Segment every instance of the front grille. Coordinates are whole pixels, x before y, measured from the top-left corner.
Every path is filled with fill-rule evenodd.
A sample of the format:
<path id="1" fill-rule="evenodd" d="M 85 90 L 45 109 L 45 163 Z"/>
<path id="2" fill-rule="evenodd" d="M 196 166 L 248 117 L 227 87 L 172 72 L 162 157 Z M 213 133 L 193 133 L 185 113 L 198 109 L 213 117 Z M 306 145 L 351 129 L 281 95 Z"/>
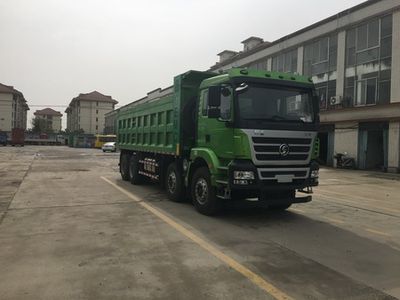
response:
<path id="1" fill-rule="evenodd" d="M 275 161 L 276 162 L 296 162 L 297 165 L 300 162 L 308 162 L 312 147 L 312 138 L 306 137 L 308 138 L 289 137 L 291 138 L 281 137 L 252 137 L 254 156 L 257 164 L 264 164 Z M 280 154 L 280 147 L 285 144 L 289 146 L 289 152 L 284 155 Z"/>
<path id="2" fill-rule="evenodd" d="M 281 160 L 287 160 L 285 161 L 294 160 L 296 161 L 301 160 L 305 160 L 308 158 L 308 154 L 302 155 L 294 154 L 290 154 L 286 156 L 283 156 L 279 154 L 256 154 L 256 156 L 257 160 L 262 161 Z"/>
<path id="3" fill-rule="evenodd" d="M 279 152 L 279 146 L 254 146 L 255 151 L 258 152 Z M 308 146 L 293 146 L 289 148 L 291 152 L 303 152 L 308 153 L 310 149 L 310 147 Z"/>
<path id="4" fill-rule="evenodd" d="M 308 138 L 278 138 L 260 137 L 253 137 L 252 139 L 255 144 L 274 144 L 278 145 L 285 144 L 304 144 L 308 145 L 311 143 L 312 139 Z"/>

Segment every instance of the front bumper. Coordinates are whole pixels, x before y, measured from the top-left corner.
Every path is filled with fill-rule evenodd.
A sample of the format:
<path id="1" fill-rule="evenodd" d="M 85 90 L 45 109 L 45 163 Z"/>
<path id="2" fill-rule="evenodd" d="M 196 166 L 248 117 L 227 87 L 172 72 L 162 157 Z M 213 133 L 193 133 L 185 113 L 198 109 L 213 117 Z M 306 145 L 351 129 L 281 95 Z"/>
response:
<path id="1" fill-rule="evenodd" d="M 245 160 L 235 160 L 230 165 L 228 169 L 229 179 L 228 183 L 231 194 L 241 191 L 247 191 L 248 194 L 256 196 L 262 194 L 286 191 L 302 190 L 308 187 L 318 186 L 318 177 L 312 178 L 311 177 L 312 170 L 318 170 L 319 168 L 318 164 L 313 161 L 308 165 L 304 166 L 285 166 L 280 168 L 275 166 L 271 167 L 265 166 L 257 168 L 251 161 Z M 234 179 L 234 171 L 252 171 L 254 174 L 254 180 L 247 180 L 245 184 Z"/>

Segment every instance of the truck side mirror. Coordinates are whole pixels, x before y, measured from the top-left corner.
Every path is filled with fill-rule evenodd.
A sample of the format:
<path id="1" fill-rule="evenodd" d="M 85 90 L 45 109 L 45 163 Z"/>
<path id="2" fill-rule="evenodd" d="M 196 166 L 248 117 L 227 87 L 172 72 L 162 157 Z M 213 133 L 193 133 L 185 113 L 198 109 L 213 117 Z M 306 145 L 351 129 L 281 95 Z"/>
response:
<path id="1" fill-rule="evenodd" d="M 208 99 L 208 106 L 213 107 L 219 107 L 221 104 L 221 87 L 219 86 L 212 86 L 209 88 Z"/>

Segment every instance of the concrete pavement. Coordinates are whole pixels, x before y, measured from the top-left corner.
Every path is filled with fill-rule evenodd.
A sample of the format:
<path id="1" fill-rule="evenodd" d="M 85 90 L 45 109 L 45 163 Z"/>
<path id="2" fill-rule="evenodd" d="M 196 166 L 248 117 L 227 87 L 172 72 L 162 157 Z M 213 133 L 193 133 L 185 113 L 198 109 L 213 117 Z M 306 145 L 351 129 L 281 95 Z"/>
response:
<path id="1" fill-rule="evenodd" d="M 270 212 L 254 203 L 237 203 L 229 205 L 221 216 L 211 218 L 198 214 L 189 203 L 178 204 L 167 201 L 164 192 L 154 185 L 133 186 L 121 180 L 117 170 L 118 154 L 105 154 L 93 149 L 72 149 L 64 147 L 32 147 L 21 148 L 0 148 L 0 212 L 3 216 L 0 221 L 0 299 L 246 299 L 273 299 L 272 295 L 231 266 L 183 234 L 127 195 L 131 195 L 149 205 L 228 257 L 293 299 L 389 299 L 400 296 L 400 238 L 398 227 L 400 216 L 400 180 L 372 177 L 368 172 L 323 170 L 321 186 L 316 191 L 314 201 L 308 204 L 298 205 L 283 213 Z M 111 184 L 100 177 L 105 177 Z"/>

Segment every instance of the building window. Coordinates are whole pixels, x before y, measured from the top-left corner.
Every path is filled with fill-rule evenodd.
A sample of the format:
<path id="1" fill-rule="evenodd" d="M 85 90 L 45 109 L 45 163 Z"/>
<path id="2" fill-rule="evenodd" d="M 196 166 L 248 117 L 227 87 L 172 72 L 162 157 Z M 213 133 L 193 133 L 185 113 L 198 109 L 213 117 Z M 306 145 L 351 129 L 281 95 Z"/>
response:
<path id="1" fill-rule="evenodd" d="M 298 53 L 297 49 L 291 51 L 277 55 L 272 58 L 272 71 L 283 72 L 289 72 L 293 73 L 297 72 L 297 67 Z"/>
<path id="2" fill-rule="evenodd" d="M 330 99 L 336 95 L 336 80 L 331 80 L 329 81 L 323 82 L 316 84 L 315 85 L 316 91 L 319 98 L 319 105 L 321 110 L 325 110 L 327 109 L 334 104 L 330 102 Z"/>
<path id="3" fill-rule="evenodd" d="M 323 74 L 330 72 L 336 71 L 337 59 L 337 34 L 327 37 L 322 38 L 304 47 L 304 66 L 303 71 L 305 75 L 311 76 L 315 76 Z"/>
<path id="4" fill-rule="evenodd" d="M 357 81 L 357 94 L 356 105 L 366 105 L 375 104 L 375 103 L 377 96 L 377 79 L 376 77 L 368 79 L 364 79 Z"/>
<path id="5" fill-rule="evenodd" d="M 267 60 L 261 60 L 263 61 L 254 62 L 246 66 L 250 69 L 261 70 L 267 70 Z"/>
<path id="6" fill-rule="evenodd" d="M 164 112 L 159 112 L 157 118 L 158 125 L 162 125 L 163 123 L 163 118 Z"/>
<path id="7" fill-rule="evenodd" d="M 350 106 L 360 106 L 390 103 L 391 73 L 392 41 L 392 14 L 381 18 L 375 19 L 351 29 L 346 32 L 346 75 L 344 94 L 344 100 Z"/>
<path id="8" fill-rule="evenodd" d="M 148 126 L 148 117 L 150 116 L 146 115 L 143 117 L 143 126 L 146 126 L 144 127 Z"/>
<path id="9" fill-rule="evenodd" d="M 98 114 L 98 110 L 96 110 L 96 114 Z"/>
<path id="10" fill-rule="evenodd" d="M 304 60 L 303 71 L 304 75 L 311 76 L 315 84 L 320 103 L 320 109 L 324 110 L 332 108 L 337 105 L 330 101 L 336 95 L 337 61 L 337 34 L 333 34 L 319 39 L 311 43 L 304 46 Z"/>
<path id="11" fill-rule="evenodd" d="M 98 117 L 96 117 L 96 122 L 98 122 Z"/>
<path id="12" fill-rule="evenodd" d="M 96 130 L 98 130 L 98 125 L 96 125 Z"/>
<path id="13" fill-rule="evenodd" d="M 96 106 L 98 106 L 98 101 L 96 101 Z"/>

